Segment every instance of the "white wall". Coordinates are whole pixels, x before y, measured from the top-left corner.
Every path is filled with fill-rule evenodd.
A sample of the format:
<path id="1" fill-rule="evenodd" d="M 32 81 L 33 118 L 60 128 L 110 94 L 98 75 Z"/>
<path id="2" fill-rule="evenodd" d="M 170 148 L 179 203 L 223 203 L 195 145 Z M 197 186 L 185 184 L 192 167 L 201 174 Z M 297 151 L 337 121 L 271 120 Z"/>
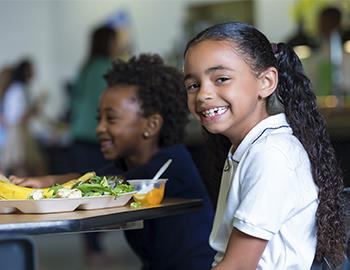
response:
<path id="1" fill-rule="evenodd" d="M 29 57 L 34 60 L 36 68 L 37 80 L 34 82 L 38 89 L 45 87 L 47 89 L 53 89 L 57 82 L 53 71 L 55 66 L 54 57 L 54 49 L 52 45 L 53 37 L 51 30 L 53 22 L 50 18 L 50 4 L 46 2 L 1 1 L 0 4 L 0 34 L 1 38 L 0 45 L 0 67 L 7 64 L 11 64 L 22 57 Z"/>
<path id="2" fill-rule="evenodd" d="M 183 18 L 188 4 L 199 2 L 216 2 L 212 0 L 123 0 L 114 1 L 92 0 L 77 0 L 73 1 L 63 0 L 32 0 L 22 1 L 0 0 L 0 67 L 18 60 L 20 57 L 28 55 L 36 61 L 37 76 L 32 88 L 40 92 L 46 89 L 50 93 L 48 103 L 45 110 L 48 115 L 53 118 L 59 114 L 64 108 L 65 101 L 62 88 L 65 82 L 74 78 L 86 53 L 89 31 L 97 24 L 102 22 L 111 14 L 118 10 L 123 9 L 128 11 L 132 20 L 132 35 L 135 45 L 135 53 L 146 52 L 156 52 L 164 55 L 170 51 L 176 41 L 181 35 Z M 256 0 L 256 10 L 255 10 L 257 25 L 271 40 L 276 41 L 283 39 L 294 29 L 288 13 L 288 7 L 294 0 Z"/>
<path id="3" fill-rule="evenodd" d="M 293 0 L 257 0 L 256 3 L 255 13 L 256 17 L 256 23 L 259 30 L 263 32 L 269 38 L 271 42 L 276 42 L 283 41 L 296 30 L 295 25 L 290 15 L 290 7 L 297 1 Z"/>

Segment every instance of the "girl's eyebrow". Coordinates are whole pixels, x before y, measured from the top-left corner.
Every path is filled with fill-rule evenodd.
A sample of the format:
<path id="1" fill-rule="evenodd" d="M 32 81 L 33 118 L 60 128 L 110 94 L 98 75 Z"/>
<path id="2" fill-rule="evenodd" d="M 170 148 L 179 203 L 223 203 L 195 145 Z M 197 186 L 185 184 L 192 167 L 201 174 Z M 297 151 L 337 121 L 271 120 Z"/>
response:
<path id="1" fill-rule="evenodd" d="M 219 70 L 222 70 L 235 71 L 234 69 L 220 65 L 216 66 L 214 66 L 207 69 L 206 69 L 204 73 L 207 74 L 209 74 Z M 185 82 L 188 79 L 190 79 L 194 77 L 194 75 L 190 73 L 185 75 L 184 80 Z"/>
<path id="2" fill-rule="evenodd" d="M 108 107 L 104 109 L 100 109 L 100 107 L 97 111 L 97 112 L 99 115 L 102 111 L 107 112 L 117 112 L 117 110 L 110 107 Z"/>
<path id="3" fill-rule="evenodd" d="M 205 74 L 208 74 L 214 72 L 218 70 L 225 70 L 234 71 L 234 69 L 220 65 L 212 67 L 211 67 L 206 70 L 205 69 Z"/>
<path id="4" fill-rule="evenodd" d="M 194 75 L 190 73 L 186 74 L 184 77 L 184 81 L 185 81 L 194 77 Z"/>
<path id="5" fill-rule="evenodd" d="M 115 109 L 111 107 L 108 107 L 104 110 L 107 112 L 117 112 L 118 110 L 119 109 Z"/>

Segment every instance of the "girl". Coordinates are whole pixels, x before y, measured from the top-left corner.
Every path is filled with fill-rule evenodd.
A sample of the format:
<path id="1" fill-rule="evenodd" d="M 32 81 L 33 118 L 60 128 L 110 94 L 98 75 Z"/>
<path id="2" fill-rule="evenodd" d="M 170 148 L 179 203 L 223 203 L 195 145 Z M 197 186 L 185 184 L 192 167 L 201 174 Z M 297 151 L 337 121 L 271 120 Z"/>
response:
<path id="1" fill-rule="evenodd" d="M 216 214 L 210 237 L 210 244 L 217 252 L 212 269 L 310 269 L 315 255 L 318 260 L 326 257 L 333 265 L 338 265 L 343 257 L 344 229 L 342 218 L 343 202 L 341 193 L 343 188 L 341 174 L 325 126 L 325 122 L 317 110 L 315 97 L 310 82 L 303 72 L 301 64 L 294 52 L 282 43 L 270 44 L 266 37 L 252 26 L 242 23 L 225 23 L 210 27 L 199 34 L 187 44 L 185 52 L 185 84 L 187 91 L 189 109 L 208 132 L 223 135 L 230 140 L 231 145 L 223 171 Z"/>
<path id="2" fill-rule="evenodd" d="M 114 162 L 109 166 L 98 171 L 97 175 L 123 175 L 127 179 L 152 178 L 156 172 L 170 157 L 173 161 L 162 177 L 170 179 L 167 183 L 165 197 L 177 198 L 202 198 L 204 203 L 201 210 L 193 213 L 144 221 L 144 228 L 140 230 L 129 230 L 125 231 L 126 238 L 143 263 L 143 270 L 178 270 L 209 269 L 215 252 L 209 247 L 208 239 L 213 219 L 213 210 L 207 193 L 189 152 L 181 143 L 188 114 L 186 106 L 186 94 L 183 84 L 183 75 L 174 68 L 165 65 L 159 56 L 153 55 L 142 55 L 138 58 L 134 57 L 127 62 L 119 61 L 115 62 L 112 69 L 105 75 L 108 87 L 103 93 L 100 100 L 98 114 L 98 125 L 96 130 L 100 143 L 101 150 L 105 158 Z M 80 175 L 71 174 L 58 176 L 49 176 L 39 179 L 28 179 L 21 183 L 22 179 L 13 179 L 14 183 L 30 186 L 48 186 L 56 182 L 63 182 Z"/>

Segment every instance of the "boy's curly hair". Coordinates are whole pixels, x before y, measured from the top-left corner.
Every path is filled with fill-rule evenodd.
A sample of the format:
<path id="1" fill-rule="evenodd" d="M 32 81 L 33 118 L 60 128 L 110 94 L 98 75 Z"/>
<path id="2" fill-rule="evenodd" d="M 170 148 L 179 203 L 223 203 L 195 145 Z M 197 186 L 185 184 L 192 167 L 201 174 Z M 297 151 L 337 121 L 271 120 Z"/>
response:
<path id="1" fill-rule="evenodd" d="M 171 145 L 182 142 L 184 138 L 185 127 L 188 117 L 188 111 L 186 105 L 186 91 L 183 82 L 183 74 L 174 67 L 165 65 L 161 57 L 156 54 L 142 54 L 137 57 L 135 56 L 126 61 L 119 59 L 113 62 L 112 67 L 105 76 L 108 86 L 112 87 L 116 85 L 132 85 L 137 87 L 138 97 L 141 104 L 141 108 L 144 116 L 149 116 L 155 113 L 159 113 L 163 118 L 163 125 L 160 132 L 159 141 L 159 146 L 162 147 Z"/>

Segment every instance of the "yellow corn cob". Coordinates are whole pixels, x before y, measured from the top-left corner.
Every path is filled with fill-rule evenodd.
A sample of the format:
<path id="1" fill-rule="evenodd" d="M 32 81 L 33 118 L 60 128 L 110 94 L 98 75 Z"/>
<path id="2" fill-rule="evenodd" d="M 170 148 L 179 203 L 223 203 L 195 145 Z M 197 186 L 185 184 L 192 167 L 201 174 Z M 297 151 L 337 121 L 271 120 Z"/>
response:
<path id="1" fill-rule="evenodd" d="M 91 178 L 92 177 L 96 175 L 95 172 L 90 172 L 86 173 L 77 179 L 73 179 L 61 185 L 64 187 L 67 188 L 72 188 L 76 183 L 81 182 L 85 182 Z"/>
<path id="2" fill-rule="evenodd" d="M 29 188 L 16 185 L 6 181 L 0 179 L 0 199 L 15 200 L 19 200 L 28 199 L 31 194 L 36 190 L 39 188 Z M 88 180 L 92 177 L 95 176 L 95 172 L 89 172 L 80 177 L 81 178 L 71 180 L 63 184 L 63 187 L 67 188 L 71 188 L 72 186 L 78 182 L 84 182 Z M 44 197 L 48 198 L 52 197 L 53 191 L 48 188 L 41 188 L 43 189 L 38 189 L 44 191 Z"/>
<path id="3" fill-rule="evenodd" d="M 26 199 L 30 196 L 29 195 L 36 189 L 24 187 L 18 186 L 8 182 L 1 180 L 0 181 L 0 198 L 3 199 L 11 199 L 15 200 Z"/>

